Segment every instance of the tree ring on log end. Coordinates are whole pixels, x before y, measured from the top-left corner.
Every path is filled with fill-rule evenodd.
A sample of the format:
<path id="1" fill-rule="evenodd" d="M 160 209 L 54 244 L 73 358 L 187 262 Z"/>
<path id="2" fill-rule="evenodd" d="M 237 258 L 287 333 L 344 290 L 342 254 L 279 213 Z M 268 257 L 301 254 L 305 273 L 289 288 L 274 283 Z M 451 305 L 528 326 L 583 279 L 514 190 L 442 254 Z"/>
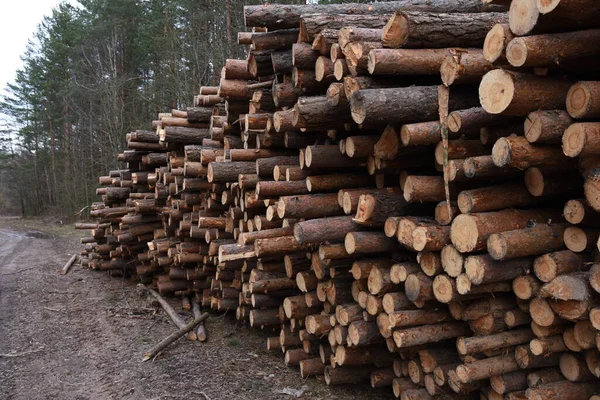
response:
<path id="1" fill-rule="evenodd" d="M 509 23 L 510 29 L 515 35 L 520 36 L 526 35 L 532 31 L 537 23 L 539 15 L 538 7 L 535 0 L 512 0 L 509 11 Z"/>
<path id="2" fill-rule="evenodd" d="M 489 72 L 483 77 L 479 87 L 479 96 L 482 107 L 490 114 L 499 114 L 506 110 L 510 105 L 514 96 L 515 90 L 514 83 L 511 75 L 505 71 L 500 69 L 496 69 Z"/>
<path id="3" fill-rule="evenodd" d="M 519 67 L 523 66 L 527 60 L 527 47 L 524 42 L 522 38 L 514 38 L 508 45 L 506 51 L 506 55 L 507 59 L 512 66 Z"/>
<path id="4" fill-rule="evenodd" d="M 476 249 L 478 238 L 478 232 L 477 225 L 472 216 L 463 214 L 456 217 L 451 227 L 451 240 L 453 244 L 459 252 L 463 253 L 472 251 Z"/>

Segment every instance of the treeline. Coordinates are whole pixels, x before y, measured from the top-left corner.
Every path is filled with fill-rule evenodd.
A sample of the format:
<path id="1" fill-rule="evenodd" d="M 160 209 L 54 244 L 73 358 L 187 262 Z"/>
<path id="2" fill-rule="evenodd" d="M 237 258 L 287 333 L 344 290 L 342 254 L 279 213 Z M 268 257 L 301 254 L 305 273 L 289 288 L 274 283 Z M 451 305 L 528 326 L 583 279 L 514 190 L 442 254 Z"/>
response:
<path id="1" fill-rule="evenodd" d="M 80 0 L 78 5 L 60 4 L 39 26 L 22 57 L 24 63 L 0 104 L 0 111 L 6 118 L 0 133 L 0 212 L 20 212 L 31 215 L 46 212 L 69 215 L 95 200 L 96 177 L 104 171 L 119 168 L 115 157 L 123 147 L 124 132 L 140 129 L 151 129 L 147 124 L 160 112 L 189 106 L 200 85 L 217 84 L 221 68 L 226 57 L 243 57 L 241 46 L 236 45 L 237 32 L 244 29 L 242 10 L 245 4 L 260 4 L 261 0 Z M 305 0 L 278 0 L 279 3 L 300 4 Z M 321 3 L 345 2 L 325 0 Z"/>

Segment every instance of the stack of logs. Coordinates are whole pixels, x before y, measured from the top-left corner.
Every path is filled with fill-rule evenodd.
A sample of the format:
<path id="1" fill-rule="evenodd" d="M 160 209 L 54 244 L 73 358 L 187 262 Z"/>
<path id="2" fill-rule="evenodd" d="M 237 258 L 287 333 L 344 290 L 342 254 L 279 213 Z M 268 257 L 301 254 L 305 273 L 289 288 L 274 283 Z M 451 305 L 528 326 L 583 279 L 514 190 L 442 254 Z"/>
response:
<path id="1" fill-rule="evenodd" d="M 218 87 L 202 87 L 193 108 L 158 116 L 155 132 L 139 131 L 127 134 L 127 150 L 118 157 L 127 167 L 100 178 L 102 201 L 91 206 L 98 223 L 79 225 L 93 230 L 82 253 L 84 265 L 156 286 L 160 292 L 182 297 L 187 305 L 191 295 L 211 310 L 234 310 L 238 320 L 275 333 L 267 342 L 267 348 L 284 352 L 286 365 L 299 365 L 301 375 L 323 377 L 327 384 L 370 382 L 373 387 L 387 387 L 401 399 L 549 399 L 588 400 L 600 392 L 600 264 L 596 264 L 600 223 L 600 121 L 600 28 L 600 6 L 596 0 L 404 0 L 367 4 L 286 6 L 274 5 L 246 6 L 245 23 L 254 30 L 238 34 L 239 43 L 250 47 L 246 60 L 226 60 Z"/>

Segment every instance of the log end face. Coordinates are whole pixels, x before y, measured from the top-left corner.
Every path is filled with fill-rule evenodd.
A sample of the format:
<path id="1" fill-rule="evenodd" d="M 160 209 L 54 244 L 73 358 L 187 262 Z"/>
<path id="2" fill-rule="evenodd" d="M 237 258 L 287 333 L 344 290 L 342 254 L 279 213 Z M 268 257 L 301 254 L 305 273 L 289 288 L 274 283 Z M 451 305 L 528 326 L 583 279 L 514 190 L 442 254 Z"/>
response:
<path id="1" fill-rule="evenodd" d="M 485 269 L 479 256 L 471 256 L 466 259 L 464 264 L 465 272 L 469 278 L 472 283 L 477 285 L 482 283 L 485 276 Z"/>
<path id="2" fill-rule="evenodd" d="M 416 251 L 420 251 L 424 250 L 424 249 L 427 244 L 427 229 L 423 227 L 418 227 L 420 228 L 415 229 L 412 234 L 412 243 L 413 247 Z"/>
<path id="3" fill-rule="evenodd" d="M 455 58 L 453 56 L 449 56 L 444 59 L 440 68 L 440 72 L 442 81 L 446 86 L 451 86 L 456 80 L 458 75 L 459 65 Z"/>
<path id="4" fill-rule="evenodd" d="M 580 252 L 585 251 L 588 245 L 588 239 L 585 231 L 578 227 L 571 226 L 564 230 L 563 237 L 565 244 L 569 250 L 577 253 Z"/>
<path id="5" fill-rule="evenodd" d="M 515 86 L 511 74 L 501 69 L 497 69 L 489 72 L 483 77 L 479 87 L 479 96 L 482 107 L 490 114 L 499 114 L 505 111 L 510 105 L 513 99 L 515 92 Z"/>
<path id="6" fill-rule="evenodd" d="M 498 167 L 502 167 L 506 166 L 510 164 L 512 160 L 512 155 L 510 142 L 505 137 L 498 139 L 494 145 L 492 149 L 492 160 L 494 164 Z"/>
<path id="7" fill-rule="evenodd" d="M 524 66 L 527 60 L 528 51 L 523 39 L 521 38 L 514 38 L 508 45 L 506 51 L 506 57 L 508 61 L 512 66 L 516 67 L 520 67 Z"/>
<path id="8" fill-rule="evenodd" d="M 539 279 L 543 282 L 549 282 L 557 276 L 557 267 L 556 263 L 548 253 L 535 259 L 533 268 L 536 276 Z"/>
<path id="9" fill-rule="evenodd" d="M 576 157 L 584 150 L 586 138 L 586 134 L 584 129 L 580 129 L 583 127 L 583 124 L 577 124 L 577 123 L 568 127 L 563 134 L 562 143 L 563 152 L 566 156 L 571 157 Z"/>
<path id="10" fill-rule="evenodd" d="M 472 197 L 468 192 L 464 191 L 460 192 L 457 200 L 457 204 L 459 209 L 462 214 L 466 214 L 470 213 L 473 208 L 473 201 Z"/>
<path id="11" fill-rule="evenodd" d="M 447 304 L 451 301 L 454 296 L 454 289 L 452 283 L 452 279 L 445 275 L 437 275 L 433 282 L 433 289 L 434 295 L 437 300 L 442 303 Z"/>
<path id="12" fill-rule="evenodd" d="M 507 254 L 508 246 L 504 236 L 500 233 L 497 234 L 493 234 L 488 238 L 487 243 L 487 249 L 492 258 L 496 260 L 503 260 Z"/>
<path id="13" fill-rule="evenodd" d="M 592 94 L 589 89 L 586 82 L 579 82 L 571 86 L 567 94 L 566 103 L 566 107 L 567 111 L 571 117 L 576 118 L 581 118 L 585 117 L 588 110 L 590 106 L 590 102 L 592 101 Z"/>
<path id="14" fill-rule="evenodd" d="M 551 12 L 552 11 L 560 4 L 561 0 L 537 0 L 537 7 L 540 13 L 542 14 L 546 14 Z"/>
<path id="15" fill-rule="evenodd" d="M 516 0 L 511 2 L 509 13 L 509 26 L 511 31 L 518 36 L 524 36 L 530 33 L 534 28 L 537 23 L 539 15 L 539 11 L 535 1 L 527 0 Z"/>
<path id="16" fill-rule="evenodd" d="M 363 95 L 360 90 L 353 93 L 351 99 L 351 112 L 353 120 L 358 124 L 364 123 L 366 119 L 367 106 L 365 103 L 365 99 Z"/>
<path id="17" fill-rule="evenodd" d="M 526 170 L 524 176 L 524 181 L 527 188 L 530 194 L 536 197 L 542 196 L 545 187 L 543 174 L 540 168 L 535 167 L 531 167 Z"/>
<path id="18" fill-rule="evenodd" d="M 382 36 L 382 43 L 385 47 L 394 48 L 398 48 L 402 46 L 406 39 L 408 32 L 408 20 L 406 16 L 402 13 L 395 13 L 389 20 L 387 24 L 384 26 Z"/>
<path id="19" fill-rule="evenodd" d="M 462 253 L 470 252 L 476 249 L 478 239 L 478 232 L 477 225 L 473 217 L 469 215 L 462 214 L 455 218 L 451 226 L 451 239 L 452 243 L 457 250 Z"/>
<path id="20" fill-rule="evenodd" d="M 483 47 L 483 55 L 485 59 L 489 62 L 494 63 L 501 57 L 504 50 L 505 40 L 505 32 L 503 26 L 497 23 L 488 33 L 486 36 Z"/>
<path id="21" fill-rule="evenodd" d="M 353 254 L 356 250 L 356 246 L 355 239 L 352 233 L 347 233 L 344 240 L 344 245 L 346 250 L 349 254 Z"/>
<path id="22" fill-rule="evenodd" d="M 563 213 L 567 221 L 572 224 L 576 225 L 580 223 L 584 220 L 585 214 L 585 207 L 581 200 L 568 200 L 564 207 Z"/>
<path id="23" fill-rule="evenodd" d="M 600 179 L 597 177 L 600 176 L 600 169 L 593 169 L 588 175 L 585 181 L 584 186 L 584 191 L 585 197 L 589 205 L 596 211 L 600 212 Z"/>

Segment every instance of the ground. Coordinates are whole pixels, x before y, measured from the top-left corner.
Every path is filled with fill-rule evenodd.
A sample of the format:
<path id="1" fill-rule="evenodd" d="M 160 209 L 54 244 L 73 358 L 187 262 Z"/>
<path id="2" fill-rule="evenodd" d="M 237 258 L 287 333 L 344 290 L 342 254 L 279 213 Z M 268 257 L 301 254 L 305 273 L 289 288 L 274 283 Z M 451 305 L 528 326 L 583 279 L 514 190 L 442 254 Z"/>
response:
<path id="1" fill-rule="evenodd" d="M 76 266 L 64 277 L 58 272 L 72 254 L 79 250 L 78 233 L 54 219 L 36 220 L 0 218 L 0 399 L 211 399 L 294 399 L 291 395 L 282 393 L 283 389 L 304 390 L 301 399 L 387 399 L 391 397 L 391 388 L 374 390 L 366 386 L 345 386 L 329 387 L 313 378 L 302 380 L 297 368 L 285 367 L 281 353 L 267 352 L 265 344 L 266 333 L 236 324 L 234 316 L 213 313 L 206 324 L 209 340 L 205 343 L 179 340 L 152 361 L 141 363 L 143 352 L 175 330 L 167 316 L 136 289 L 136 284 Z"/>

